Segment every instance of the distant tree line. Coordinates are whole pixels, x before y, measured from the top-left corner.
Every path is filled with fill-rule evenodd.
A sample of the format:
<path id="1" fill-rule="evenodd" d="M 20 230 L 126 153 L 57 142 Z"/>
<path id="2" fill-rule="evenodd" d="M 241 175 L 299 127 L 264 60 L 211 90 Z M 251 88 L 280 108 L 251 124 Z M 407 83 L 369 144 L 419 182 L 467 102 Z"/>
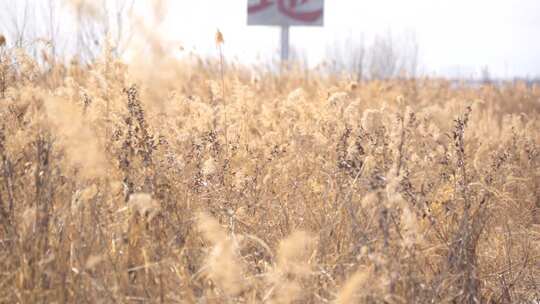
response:
<path id="1" fill-rule="evenodd" d="M 56 59 L 74 56 L 81 62 L 92 62 L 107 46 L 116 55 L 120 55 L 125 49 L 132 34 L 128 26 L 130 14 L 134 5 L 134 0 L 96 0 L 92 1 L 74 0 L 0 0 L 0 34 L 6 38 L 6 47 L 25 50 L 39 62 L 45 56 Z"/>
<path id="2" fill-rule="evenodd" d="M 375 36 L 371 43 L 367 44 L 363 33 L 357 37 L 352 37 L 341 43 L 337 42 L 327 48 L 327 61 L 326 65 L 329 72 L 334 73 L 348 73 L 356 76 L 358 80 L 367 79 L 385 79 L 399 77 L 409 77 L 413 78 L 417 76 L 419 63 L 419 47 L 414 32 L 407 32 L 398 38 L 389 31 L 385 34 L 380 34 Z"/>

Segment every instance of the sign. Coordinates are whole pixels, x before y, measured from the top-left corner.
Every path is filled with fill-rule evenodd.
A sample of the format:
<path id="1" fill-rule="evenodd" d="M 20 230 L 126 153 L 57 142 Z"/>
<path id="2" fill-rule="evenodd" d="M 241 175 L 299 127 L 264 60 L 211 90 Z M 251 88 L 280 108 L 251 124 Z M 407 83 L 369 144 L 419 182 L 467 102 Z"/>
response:
<path id="1" fill-rule="evenodd" d="M 247 15 L 247 21 L 248 25 L 256 25 L 277 26 L 281 26 L 281 59 L 283 63 L 288 60 L 289 52 L 289 26 L 322 26 L 324 17 L 324 0 L 248 0 Z"/>
<path id="2" fill-rule="evenodd" d="M 248 25 L 288 26 L 322 26 L 324 17 L 324 0 L 248 0 Z"/>

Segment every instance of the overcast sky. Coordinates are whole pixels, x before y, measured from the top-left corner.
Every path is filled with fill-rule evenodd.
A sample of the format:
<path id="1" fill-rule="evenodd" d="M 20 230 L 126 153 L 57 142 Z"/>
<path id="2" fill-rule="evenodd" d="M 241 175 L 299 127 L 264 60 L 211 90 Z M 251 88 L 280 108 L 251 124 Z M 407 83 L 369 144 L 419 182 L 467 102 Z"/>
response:
<path id="1" fill-rule="evenodd" d="M 420 70 L 423 74 L 467 77 L 473 74 L 479 75 L 480 68 L 487 65 L 493 77 L 511 77 L 540 76 L 540 0 L 342 0 L 325 0 L 324 27 L 295 27 L 291 29 L 291 45 L 307 56 L 311 67 L 329 58 L 328 50 L 343 46 L 346 40 L 358 41 L 363 37 L 368 46 L 375 35 L 385 35 L 390 32 L 394 37 L 401 38 L 414 32 L 420 51 Z M 164 16 L 158 17 L 160 25 L 150 25 L 149 29 L 167 39 L 182 45 L 188 54 L 191 50 L 202 55 L 216 56 L 214 33 L 219 28 L 225 36 L 225 54 L 228 59 L 234 59 L 247 63 L 267 62 L 278 58 L 280 33 L 278 27 L 247 26 L 247 0 L 161 0 L 168 5 Z M 135 0 L 135 15 L 151 24 L 153 15 L 149 8 L 160 0 Z M 59 15 L 61 30 L 66 37 L 73 36 L 75 25 L 67 15 L 69 10 L 65 10 L 64 15 Z M 0 0 L 3 10 L 16 6 L 24 0 Z M 39 12 L 49 0 L 27 0 Z M 65 3 L 87 1 L 95 5 L 103 2 L 96 0 L 51 0 Z M 0 27 L 8 21 L 5 13 L 0 15 Z"/>
<path id="2" fill-rule="evenodd" d="M 363 33 L 367 45 L 374 35 L 390 32 L 395 36 L 414 32 L 420 48 L 421 69 L 426 73 L 466 76 L 487 65 L 494 76 L 504 77 L 540 75 L 540 0 L 534 0 L 379 0 L 375 1 L 355 0 L 325 0 L 324 27 L 295 28 L 291 29 L 291 45 L 304 50 L 312 66 L 324 59 L 327 49 L 332 45 L 350 39 L 359 39 Z M 271 27 L 246 26 L 246 0 L 172 0 L 162 28 L 167 36 L 181 40 L 187 49 L 195 48 L 199 52 L 207 54 L 216 51 L 213 39 L 216 28 L 220 28 L 225 35 L 227 56 L 251 62 L 258 58 L 266 59 L 272 56 L 277 56 L 279 48 L 279 29 Z"/>

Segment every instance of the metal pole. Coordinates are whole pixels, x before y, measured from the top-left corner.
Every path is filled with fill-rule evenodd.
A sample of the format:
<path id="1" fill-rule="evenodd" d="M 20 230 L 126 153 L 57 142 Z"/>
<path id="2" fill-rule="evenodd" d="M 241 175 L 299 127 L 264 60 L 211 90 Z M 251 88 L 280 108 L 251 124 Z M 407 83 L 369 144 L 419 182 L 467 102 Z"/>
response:
<path id="1" fill-rule="evenodd" d="M 289 27 L 288 25 L 285 25 L 281 26 L 281 62 L 284 63 L 288 61 L 289 59 Z"/>

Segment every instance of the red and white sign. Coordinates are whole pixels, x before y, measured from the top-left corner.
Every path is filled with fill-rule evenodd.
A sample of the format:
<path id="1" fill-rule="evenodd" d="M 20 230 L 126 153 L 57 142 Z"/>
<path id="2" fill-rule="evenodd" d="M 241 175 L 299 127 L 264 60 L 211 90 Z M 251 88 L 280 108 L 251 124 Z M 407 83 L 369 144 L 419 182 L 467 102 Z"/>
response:
<path id="1" fill-rule="evenodd" d="M 324 17 L 324 0 L 248 0 L 248 25 L 292 26 L 297 25 L 304 26 L 322 26 Z"/>

